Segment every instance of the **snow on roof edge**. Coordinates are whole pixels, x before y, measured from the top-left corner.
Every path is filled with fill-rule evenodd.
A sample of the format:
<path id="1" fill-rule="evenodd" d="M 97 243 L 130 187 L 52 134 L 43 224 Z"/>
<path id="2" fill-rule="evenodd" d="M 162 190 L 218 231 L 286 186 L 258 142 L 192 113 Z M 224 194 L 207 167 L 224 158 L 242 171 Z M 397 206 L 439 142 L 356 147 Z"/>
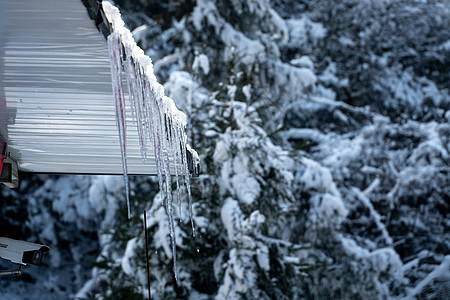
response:
<path id="1" fill-rule="evenodd" d="M 119 9 L 107 1 L 103 1 L 102 6 L 105 16 L 112 26 L 112 32 L 116 32 L 120 34 L 122 42 L 133 50 L 133 57 L 145 71 L 145 74 L 149 80 L 156 86 L 159 91 L 160 95 L 163 100 L 161 102 L 164 106 L 163 108 L 166 114 L 171 116 L 173 120 L 177 121 L 179 125 L 186 127 L 186 115 L 176 107 L 175 101 L 169 97 L 165 96 L 164 92 L 164 88 L 157 80 L 155 75 L 152 61 L 150 57 L 144 53 L 144 52 L 136 43 L 130 31 L 125 26 L 125 24 L 121 17 Z"/>

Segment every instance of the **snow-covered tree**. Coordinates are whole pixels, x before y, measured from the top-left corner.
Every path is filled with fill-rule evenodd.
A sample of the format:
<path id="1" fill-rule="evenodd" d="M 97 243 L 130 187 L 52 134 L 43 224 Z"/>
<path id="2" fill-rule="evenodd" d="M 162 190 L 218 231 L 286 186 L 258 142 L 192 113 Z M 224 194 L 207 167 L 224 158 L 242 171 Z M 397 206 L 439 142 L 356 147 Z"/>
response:
<path id="1" fill-rule="evenodd" d="M 152 57 L 156 74 L 165 91 L 188 116 L 188 134 L 191 145 L 199 151 L 202 168 L 200 177 L 192 180 L 195 237 L 190 223 L 186 196 L 174 202 L 178 281 L 174 279 L 172 255 L 163 193 L 157 193 L 157 181 L 145 178 L 132 178 L 132 203 L 136 212 L 131 220 L 127 220 L 118 177 L 49 178 L 39 189 L 30 183 L 31 198 L 19 200 L 30 205 L 27 216 L 36 236 L 54 235 L 64 243 L 55 227 L 63 222 L 66 233 L 73 227 L 76 236 L 86 231 L 93 235 L 89 242 L 100 250 L 92 266 L 73 256 L 68 257 L 87 270 L 92 269 L 90 277 L 74 295 L 80 298 L 97 299 L 146 298 L 145 247 L 141 210 L 147 209 L 150 256 L 151 289 L 154 299 L 385 299 L 398 297 L 441 300 L 449 289 L 449 245 L 450 146 L 449 45 L 450 5 L 445 1 L 356 1 L 214 0 L 161 1 L 116 1 L 140 46 Z M 15 199 L 13 192 L 1 190 L 6 199 Z M 4 210 L 15 212 L 15 208 L 5 206 Z"/>

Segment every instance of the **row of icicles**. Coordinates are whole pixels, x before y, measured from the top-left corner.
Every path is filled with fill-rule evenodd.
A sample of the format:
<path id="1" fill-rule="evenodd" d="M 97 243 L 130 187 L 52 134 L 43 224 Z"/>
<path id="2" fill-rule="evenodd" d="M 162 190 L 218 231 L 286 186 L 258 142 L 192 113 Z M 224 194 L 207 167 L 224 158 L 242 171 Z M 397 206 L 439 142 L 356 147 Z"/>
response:
<path id="1" fill-rule="evenodd" d="M 156 166 L 158 173 L 160 191 L 165 194 L 164 201 L 169 220 L 169 228 L 174 266 L 174 274 L 177 279 L 176 262 L 176 246 L 173 210 L 173 194 L 171 184 L 171 176 L 175 176 L 176 184 L 176 196 L 181 204 L 180 189 L 186 187 L 189 205 L 189 212 L 192 228 L 193 236 L 196 236 L 193 222 L 192 203 L 187 155 L 186 116 L 176 108 L 173 100 L 164 95 L 164 89 L 157 81 L 154 75 L 151 60 L 136 44 L 127 37 L 123 38 L 123 33 L 113 32 L 108 37 L 108 45 L 110 57 L 112 82 L 116 109 L 116 119 L 118 124 L 124 177 L 126 190 L 126 196 L 129 219 L 131 215 L 129 199 L 129 191 L 127 157 L 127 140 L 126 99 L 123 85 L 126 80 L 129 101 L 132 112 L 134 122 L 137 126 L 142 160 L 144 164 L 148 157 L 148 149 L 154 148 Z"/>

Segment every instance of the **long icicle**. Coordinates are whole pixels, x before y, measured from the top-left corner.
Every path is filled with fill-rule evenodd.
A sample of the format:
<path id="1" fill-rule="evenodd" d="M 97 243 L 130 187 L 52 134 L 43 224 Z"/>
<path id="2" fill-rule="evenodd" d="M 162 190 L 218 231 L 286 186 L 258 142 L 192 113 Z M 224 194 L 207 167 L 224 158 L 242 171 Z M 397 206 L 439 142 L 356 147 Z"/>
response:
<path id="1" fill-rule="evenodd" d="M 180 159 L 181 158 L 179 141 L 176 133 L 177 131 L 172 124 L 168 124 L 167 126 L 170 130 L 170 149 L 172 150 L 172 154 L 174 165 L 176 182 L 177 192 L 177 199 L 179 207 L 179 214 L 180 222 L 182 219 L 182 210 L 179 179 L 179 167 L 181 166 L 179 158 Z M 167 117 L 167 123 L 171 122 L 170 121 Z"/>
<path id="2" fill-rule="evenodd" d="M 123 53 L 122 50 L 122 45 L 120 39 L 120 35 L 117 33 L 112 33 L 108 38 L 108 45 L 111 64 L 111 72 L 113 91 L 115 102 L 116 120 L 118 125 L 121 151 L 124 182 L 126 191 L 127 213 L 129 220 L 131 217 L 131 213 L 129 197 L 129 190 L 128 169 L 126 139 L 126 114 L 125 99 L 123 85 L 122 60 Z"/>
<path id="3" fill-rule="evenodd" d="M 150 271 L 149 255 L 148 242 L 149 244 L 148 239 L 147 218 L 146 211 L 144 208 L 144 226 L 145 240 L 145 244 L 146 262 L 147 280 L 148 290 L 149 300 L 151 300 L 151 290 Z"/>
<path id="4" fill-rule="evenodd" d="M 184 168 L 184 172 L 185 176 L 184 175 L 188 196 L 189 215 L 191 222 L 192 232 L 192 236 L 195 237 L 195 228 L 193 220 L 193 211 L 192 198 L 190 186 L 189 175 L 189 170 L 187 162 L 187 156 L 186 151 L 187 153 L 186 147 L 181 146 L 182 152 L 182 159 Z M 182 135 L 182 133 L 179 133 L 185 138 L 183 139 L 187 139 L 186 135 Z"/>

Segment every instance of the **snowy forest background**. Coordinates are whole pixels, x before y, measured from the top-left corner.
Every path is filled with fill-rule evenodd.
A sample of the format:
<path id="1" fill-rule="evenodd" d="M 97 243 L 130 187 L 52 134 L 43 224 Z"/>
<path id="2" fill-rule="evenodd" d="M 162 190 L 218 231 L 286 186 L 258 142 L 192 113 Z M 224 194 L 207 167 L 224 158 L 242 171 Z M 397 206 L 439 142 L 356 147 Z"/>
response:
<path id="1" fill-rule="evenodd" d="M 121 0 L 116 3 L 139 44 L 152 59 L 158 80 L 164 84 L 166 92 L 188 116 L 188 135 L 192 146 L 199 152 L 202 168 L 200 177 L 191 180 L 194 203 L 194 222 L 197 234 L 193 239 L 186 201 L 175 203 L 178 283 L 174 279 L 167 217 L 156 178 L 131 176 L 133 218 L 128 221 L 122 177 L 118 176 L 24 176 L 19 191 L 1 187 L 0 235 L 48 244 L 52 249 L 41 267 L 26 267 L 21 282 L 2 276 L 0 283 L 0 299 L 141 299 L 147 297 L 142 210 L 148 210 L 152 299 L 445 299 L 450 294 L 450 2 L 445 0 L 345 0 L 341 1 L 235 0 Z M 15 267 L 2 259 L 0 269 Z"/>

